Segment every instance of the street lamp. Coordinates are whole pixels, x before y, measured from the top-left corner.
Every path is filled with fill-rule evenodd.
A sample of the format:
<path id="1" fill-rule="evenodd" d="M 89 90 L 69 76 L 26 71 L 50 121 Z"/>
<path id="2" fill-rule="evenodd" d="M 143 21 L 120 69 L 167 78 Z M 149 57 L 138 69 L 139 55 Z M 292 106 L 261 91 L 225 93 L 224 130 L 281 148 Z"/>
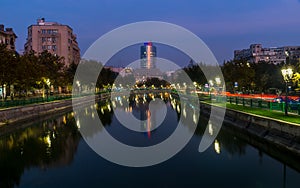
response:
<path id="1" fill-rule="evenodd" d="M 289 82 L 292 78 L 293 74 L 293 70 L 290 68 L 283 68 L 281 71 L 285 82 L 286 84 L 285 91 L 286 89 L 285 94 L 286 92 L 285 99 L 285 115 L 288 115 L 288 84 Z"/>
<path id="2" fill-rule="evenodd" d="M 219 93 L 221 82 L 221 81 L 220 77 L 216 77 L 215 79 L 217 86 L 217 93 Z"/>
<path id="3" fill-rule="evenodd" d="M 209 90 L 209 96 L 211 100 L 212 98 L 211 89 L 213 86 L 213 81 L 211 80 L 209 80 L 208 88 Z"/>

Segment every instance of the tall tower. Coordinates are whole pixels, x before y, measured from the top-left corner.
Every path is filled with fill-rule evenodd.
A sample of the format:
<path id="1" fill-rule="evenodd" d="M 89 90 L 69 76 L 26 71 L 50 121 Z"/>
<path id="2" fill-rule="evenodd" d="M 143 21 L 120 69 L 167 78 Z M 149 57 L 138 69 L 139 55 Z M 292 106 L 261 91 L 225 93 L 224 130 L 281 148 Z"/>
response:
<path id="1" fill-rule="evenodd" d="M 155 62 L 156 56 L 156 48 L 157 47 L 153 46 L 152 42 L 145 42 L 143 46 L 141 46 L 141 52 L 140 56 L 141 62 L 141 68 L 144 69 L 149 69 L 156 68 Z"/>

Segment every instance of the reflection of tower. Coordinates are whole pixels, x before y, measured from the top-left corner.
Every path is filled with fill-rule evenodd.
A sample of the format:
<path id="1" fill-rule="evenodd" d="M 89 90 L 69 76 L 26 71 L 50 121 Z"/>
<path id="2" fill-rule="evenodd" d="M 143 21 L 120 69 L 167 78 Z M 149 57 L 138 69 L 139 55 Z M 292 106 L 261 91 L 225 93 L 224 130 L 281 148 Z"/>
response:
<path id="1" fill-rule="evenodd" d="M 141 46 L 141 52 L 140 56 L 141 60 L 141 68 L 149 69 L 157 67 L 155 65 L 156 49 L 156 47 L 152 45 L 152 42 L 147 42 L 143 44 L 145 45 L 143 46 Z"/>

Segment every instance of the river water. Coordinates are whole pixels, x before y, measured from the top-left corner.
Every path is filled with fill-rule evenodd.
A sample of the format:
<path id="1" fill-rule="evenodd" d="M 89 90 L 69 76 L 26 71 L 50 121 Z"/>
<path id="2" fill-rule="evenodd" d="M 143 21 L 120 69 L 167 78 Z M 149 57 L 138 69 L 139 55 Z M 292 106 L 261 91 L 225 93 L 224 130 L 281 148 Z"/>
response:
<path id="1" fill-rule="evenodd" d="M 178 153 L 170 159 L 162 163 L 153 166 L 137 168 L 121 166 L 106 160 L 93 151 L 84 140 L 78 130 L 78 125 L 74 117 L 74 112 L 52 115 L 45 119 L 18 125 L 13 128 L 0 128 L 0 187 L 22 187 L 26 188 L 35 187 L 143 187 L 276 187 L 300 187 L 299 161 L 288 154 L 275 152 L 271 153 L 272 149 L 259 148 L 251 145 L 244 135 L 232 129 L 228 126 L 223 126 L 213 144 L 203 153 L 197 152 L 200 142 L 208 121 L 205 117 L 200 117 L 199 123 L 194 135 L 187 145 Z M 184 110 L 177 107 L 167 94 L 159 94 L 167 108 L 167 115 L 162 125 L 151 131 L 139 132 L 130 131 L 122 126 L 110 108 L 114 102 L 108 100 L 99 102 L 96 108 L 99 116 L 106 130 L 115 138 L 121 142 L 139 147 L 153 145 L 161 142 L 170 136 L 176 127 L 179 115 Z M 133 96 L 129 107 L 119 108 L 125 111 L 131 113 L 136 117 L 144 120 L 148 118 L 147 112 L 148 95 Z M 87 112 L 87 116 L 96 116 Z"/>

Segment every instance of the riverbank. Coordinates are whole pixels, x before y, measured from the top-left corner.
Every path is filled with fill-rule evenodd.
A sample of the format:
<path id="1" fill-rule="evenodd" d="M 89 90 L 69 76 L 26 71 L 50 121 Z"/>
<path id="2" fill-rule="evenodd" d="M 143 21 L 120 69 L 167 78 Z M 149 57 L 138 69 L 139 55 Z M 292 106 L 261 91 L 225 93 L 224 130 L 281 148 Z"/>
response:
<path id="1" fill-rule="evenodd" d="M 295 123 L 290 123 L 275 119 L 252 114 L 231 109 L 226 109 L 226 114 L 224 120 L 224 126 L 230 126 L 244 134 L 257 138 L 261 143 L 274 146 L 293 153 L 300 157 L 300 125 Z M 26 121 L 29 122 L 35 119 L 43 118 L 47 116 L 72 110 L 72 100 L 70 99 L 59 101 L 28 105 L 21 107 L 14 107 L 0 110 L 0 126 L 21 123 Z M 210 114 L 211 104 L 202 101 L 200 107 L 200 112 L 208 117 Z M 86 96 L 75 99 L 78 100 L 77 105 L 85 104 L 88 101 L 96 100 L 95 96 Z M 97 95 L 96 98 L 97 101 L 98 100 L 109 97 L 105 95 Z M 216 106 L 216 108 L 222 108 L 224 107 Z"/>
<path id="2" fill-rule="evenodd" d="M 65 112 L 72 110 L 72 99 L 68 99 L 64 100 L 61 100 L 57 101 L 40 103 L 23 106 L 14 107 L 3 109 L 0 110 L 0 127 L 6 125 L 21 123 L 26 121 L 30 121 L 38 118 L 42 118 L 49 115 L 54 114 Z M 85 103 L 89 101 L 95 100 L 95 96 L 93 95 L 91 96 L 87 96 L 75 98 L 76 102 L 76 105 L 80 105 Z M 98 100 L 98 96 L 96 96 L 96 100 Z M 99 94 L 99 98 L 101 97 Z"/>
<path id="3" fill-rule="evenodd" d="M 281 151 L 285 151 L 294 155 L 300 158 L 300 125 L 295 123 L 291 123 L 280 120 L 275 119 L 261 116 L 249 113 L 239 111 L 227 108 L 226 113 L 224 119 L 224 126 L 232 128 L 242 133 L 247 137 L 255 138 L 252 144 L 260 147 L 263 145 L 269 146 L 273 146 L 281 150 Z M 205 102 L 201 102 L 200 109 L 200 113 L 208 117 L 210 114 L 211 104 Z M 220 108 L 224 108 L 225 107 L 215 106 L 213 107 Z"/>

